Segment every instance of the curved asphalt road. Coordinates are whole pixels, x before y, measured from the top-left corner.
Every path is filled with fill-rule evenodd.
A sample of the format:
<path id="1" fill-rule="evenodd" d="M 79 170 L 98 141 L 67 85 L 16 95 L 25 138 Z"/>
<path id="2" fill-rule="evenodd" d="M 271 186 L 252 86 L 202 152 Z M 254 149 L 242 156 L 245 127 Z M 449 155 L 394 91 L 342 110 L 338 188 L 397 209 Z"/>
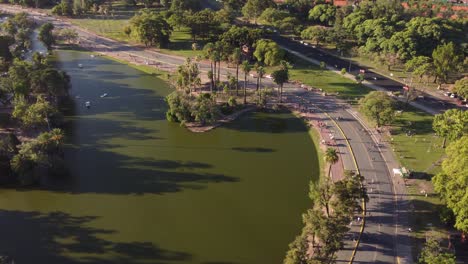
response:
<path id="1" fill-rule="evenodd" d="M 300 92 L 300 96 L 305 103 L 313 104 L 329 114 L 339 125 L 348 139 L 355 156 L 361 174 L 365 179 L 365 184 L 370 198 L 367 207 L 366 226 L 355 258 L 354 263 L 411 263 L 410 242 L 406 232 L 408 227 L 407 212 L 408 201 L 401 195 L 397 204 L 393 183 L 386 162 L 369 134 L 349 111 L 346 105 L 339 104 L 334 98 L 322 96 L 313 92 Z M 347 263 L 350 255 L 348 250 L 338 255 L 339 263 Z M 345 140 L 338 140 L 337 142 L 342 155 L 350 155 L 343 152 L 347 144 Z M 284 95 L 298 94 L 298 92 L 290 91 Z"/>

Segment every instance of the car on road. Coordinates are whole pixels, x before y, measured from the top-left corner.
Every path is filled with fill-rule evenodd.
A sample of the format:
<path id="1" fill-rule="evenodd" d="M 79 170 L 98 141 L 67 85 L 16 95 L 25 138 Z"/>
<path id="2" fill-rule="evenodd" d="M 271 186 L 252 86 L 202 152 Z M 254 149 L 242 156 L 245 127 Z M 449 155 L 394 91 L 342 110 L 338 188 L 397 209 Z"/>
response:
<path id="1" fill-rule="evenodd" d="M 449 96 L 452 98 L 457 98 L 457 94 L 455 93 L 453 93 Z"/>
<path id="2" fill-rule="evenodd" d="M 444 96 L 450 97 L 452 93 L 450 92 L 446 92 L 445 91 Z"/>

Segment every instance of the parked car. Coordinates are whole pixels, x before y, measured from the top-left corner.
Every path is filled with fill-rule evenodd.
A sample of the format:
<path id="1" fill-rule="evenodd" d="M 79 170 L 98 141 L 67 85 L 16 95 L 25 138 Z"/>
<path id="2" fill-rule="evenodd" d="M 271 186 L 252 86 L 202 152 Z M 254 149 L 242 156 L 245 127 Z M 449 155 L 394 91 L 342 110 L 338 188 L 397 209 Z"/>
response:
<path id="1" fill-rule="evenodd" d="M 449 96 L 452 98 L 457 98 L 457 94 L 455 93 L 453 93 Z"/>
<path id="2" fill-rule="evenodd" d="M 451 92 L 445 92 L 444 95 L 448 97 L 452 96 L 451 95 Z"/>

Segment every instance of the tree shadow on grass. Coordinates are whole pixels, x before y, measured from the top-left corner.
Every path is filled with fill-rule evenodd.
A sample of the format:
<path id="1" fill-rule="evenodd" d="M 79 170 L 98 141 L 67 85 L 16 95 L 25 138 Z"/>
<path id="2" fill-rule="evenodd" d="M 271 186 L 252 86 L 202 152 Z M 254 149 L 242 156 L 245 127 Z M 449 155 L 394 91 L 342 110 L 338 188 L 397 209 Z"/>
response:
<path id="1" fill-rule="evenodd" d="M 114 230 L 103 229 L 90 227 L 89 224 L 98 218 L 94 216 L 75 216 L 62 212 L 56 212 L 46 213 L 0 210 L 0 232 L 2 236 L 0 243 L 0 255 L 8 256 L 17 263 L 77 264 L 82 263 L 92 264 L 129 263 L 152 263 L 156 264 L 177 261 L 190 261 L 191 255 L 187 253 L 162 249 L 150 242 L 117 242 L 106 240 L 103 236 L 114 234 Z M 74 255 L 73 259 L 70 255 Z"/>

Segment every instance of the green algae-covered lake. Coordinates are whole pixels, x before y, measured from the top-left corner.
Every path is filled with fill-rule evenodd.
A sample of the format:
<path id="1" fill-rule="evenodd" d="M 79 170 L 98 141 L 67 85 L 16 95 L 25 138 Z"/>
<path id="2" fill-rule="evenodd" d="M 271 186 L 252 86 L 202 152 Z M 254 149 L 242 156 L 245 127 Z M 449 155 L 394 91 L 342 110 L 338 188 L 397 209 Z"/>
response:
<path id="1" fill-rule="evenodd" d="M 70 172 L 67 177 L 45 179 L 38 188 L 13 189 L 0 189 L 0 254 L 11 256 L 18 264 L 29 263 L 65 264 L 70 263 L 131 263 L 268 264 L 281 263 L 288 245 L 301 230 L 301 215 L 309 205 L 307 194 L 309 180 L 318 177 L 318 162 L 314 145 L 301 121 L 288 113 L 251 113 L 228 125 L 203 134 L 194 134 L 179 126 L 166 121 L 164 96 L 171 91 L 160 79 L 115 62 L 101 58 L 91 58 L 89 53 L 61 51 L 57 55 L 62 68 L 71 75 L 73 87 L 71 93 L 74 100 L 74 114 L 68 115 L 66 158 Z M 91 101 L 91 110 L 84 107 L 85 101 Z M 83 64 L 83 69 L 78 69 L 77 64 Z"/>

